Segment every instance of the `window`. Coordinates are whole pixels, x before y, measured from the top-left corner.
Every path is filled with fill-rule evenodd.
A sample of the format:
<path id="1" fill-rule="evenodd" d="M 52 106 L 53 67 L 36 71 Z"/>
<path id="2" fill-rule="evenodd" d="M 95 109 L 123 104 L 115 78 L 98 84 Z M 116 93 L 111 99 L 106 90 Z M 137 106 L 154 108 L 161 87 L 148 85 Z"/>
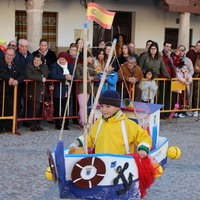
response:
<path id="1" fill-rule="evenodd" d="M 57 13 L 53 12 L 44 12 L 43 15 L 43 20 L 42 37 L 46 39 L 47 39 L 49 44 L 49 48 L 54 51 L 56 51 L 56 44 L 57 26 Z M 27 39 L 27 17 L 26 11 L 16 11 L 15 31 L 15 35 L 17 38 L 17 40 L 22 39 Z"/>

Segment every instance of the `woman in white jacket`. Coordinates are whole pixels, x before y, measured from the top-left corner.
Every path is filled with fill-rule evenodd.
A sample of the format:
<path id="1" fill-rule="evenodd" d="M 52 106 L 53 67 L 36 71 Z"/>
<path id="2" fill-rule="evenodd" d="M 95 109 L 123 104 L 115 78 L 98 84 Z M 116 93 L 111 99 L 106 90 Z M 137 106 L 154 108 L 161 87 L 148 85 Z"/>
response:
<path id="1" fill-rule="evenodd" d="M 144 78 L 149 79 L 145 81 L 141 81 L 140 83 L 140 87 L 142 91 L 142 98 L 141 96 L 142 102 L 149 103 L 154 103 L 154 100 L 156 92 L 158 87 L 155 81 L 156 80 L 153 80 L 155 75 L 154 74 L 153 70 L 149 69 L 149 71 L 148 69 L 144 75 Z"/>

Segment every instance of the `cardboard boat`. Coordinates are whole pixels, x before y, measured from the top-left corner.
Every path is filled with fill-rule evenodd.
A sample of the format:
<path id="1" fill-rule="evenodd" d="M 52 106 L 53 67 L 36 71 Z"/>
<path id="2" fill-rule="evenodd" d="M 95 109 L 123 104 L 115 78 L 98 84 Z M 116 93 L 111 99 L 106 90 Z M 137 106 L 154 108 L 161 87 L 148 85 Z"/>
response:
<path id="1" fill-rule="evenodd" d="M 128 199 L 126 200 L 140 198 L 140 187 L 138 173 L 138 168 L 134 156 L 130 155 L 106 154 L 68 154 L 69 149 L 64 149 L 63 141 L 60 141 L 52 154 L 49 151 L 50 165 L 54 173 L 54 180 L 58 180 L 58 185 L 60 194 L 60 198 L 75 199 L 82 199 L 95 200 L 99 199 L 104 200 L 117 199 L 121 200 Z M 162 105 L 154 104 L 147 104 L 150 107 L 149 116 L 146 120 L 146 124 L 148 124 L 150 134 L 153 140 L 153 148 L 150 152 L 149 155 L 156 160 L 157 163 L 161 165 L 164 170 L 167 164 L 167 153 L 169 140 L 167 138 L 159 136 L 160 112 Z M 126 116 L 134 120 L 137 120 L 132 108 L 127 108 L 123 106 L 120 108 L 125 112 Z M 100 113 L 98 108 L 95 113 L 95 117 L 96 119 L 100 117 Z M 131 102 L 136 106 L 137 102 Z"/>

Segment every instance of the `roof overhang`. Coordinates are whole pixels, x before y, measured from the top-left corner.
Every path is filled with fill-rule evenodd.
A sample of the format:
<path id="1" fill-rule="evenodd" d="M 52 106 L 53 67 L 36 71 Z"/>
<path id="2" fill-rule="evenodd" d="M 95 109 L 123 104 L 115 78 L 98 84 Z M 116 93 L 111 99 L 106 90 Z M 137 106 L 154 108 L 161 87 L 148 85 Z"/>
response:
<path id="1" fill-rule="evenodd" d="M 163 0 L 164 8 L 165 11 L 176 12 L 181 12 L 196 13 L 200 14 L 200 0 Z"/>

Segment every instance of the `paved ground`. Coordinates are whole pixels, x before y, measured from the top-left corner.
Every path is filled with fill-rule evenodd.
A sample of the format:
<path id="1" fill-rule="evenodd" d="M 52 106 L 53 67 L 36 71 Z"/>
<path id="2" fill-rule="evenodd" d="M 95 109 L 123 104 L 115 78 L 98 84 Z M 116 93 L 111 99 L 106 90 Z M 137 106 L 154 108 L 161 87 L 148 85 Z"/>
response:
<path id="1" fill-rule="evenodd" d="M 60 200 L 58 193 L 58 189 L 57 184 L 47 180 L 44 175 L 44 171 L 48 167 L 48 163 L 46 153 L 46 149 L 56 146 L 58 139 L 59 131 L 55 130 L 53 125 L 45 122 L 42 124 L 46 131 L 40 132 L 29 132 L 27 128 L 20 128 L 19 130 L 22 134 L 22 136 L 11 134 L 0 134 L 0 151 L 1 155 L 0 164 L 0 200 Z M 191 117 L 187 117 L 186 119 L 175 119 L 170 123 L 165 123 L 167 122 L 162 120 L 160 134 L 170 139 L 170 146 L 174 145 L 179 146 L 182 150 L 182 155 L 180 159 L 176 160 L 168 159 L 168 165 L 162 177 L 158 178 L 153 186 L 149 190 L 147 196 L 143 199 L 148 200 L 200 200 L 199 190 L 200 192 L 200 154 L 199 147 L 200 123 L 195 121 L 195 119 Z M 71 129 L 70 131 L 64 131 L 64 140 L 66 143 L 66 148 L 75 137 L 81 134 L 79 129 L 74 125 L 70 125 Z"/>

